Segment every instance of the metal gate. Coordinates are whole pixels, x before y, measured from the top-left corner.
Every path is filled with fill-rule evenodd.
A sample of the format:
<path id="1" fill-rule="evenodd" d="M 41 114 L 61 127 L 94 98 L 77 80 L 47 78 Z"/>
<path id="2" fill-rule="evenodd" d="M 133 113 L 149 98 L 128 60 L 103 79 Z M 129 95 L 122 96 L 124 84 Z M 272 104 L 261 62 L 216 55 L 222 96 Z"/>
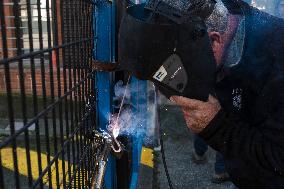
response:
<path id="1" fill-rule="evenodd" d="M 0 0 L 0 21 L 1 25 L 0 34 L 0 158 L 0 188 L 89 188 L 94 168 L 93 151 L 90 138 L 87 134 L 92 132 L 96 124 L 94 86 L 94 75 L 91 68 L 93 45 L 93 12 L 94 4 L 92 0 Z"/>

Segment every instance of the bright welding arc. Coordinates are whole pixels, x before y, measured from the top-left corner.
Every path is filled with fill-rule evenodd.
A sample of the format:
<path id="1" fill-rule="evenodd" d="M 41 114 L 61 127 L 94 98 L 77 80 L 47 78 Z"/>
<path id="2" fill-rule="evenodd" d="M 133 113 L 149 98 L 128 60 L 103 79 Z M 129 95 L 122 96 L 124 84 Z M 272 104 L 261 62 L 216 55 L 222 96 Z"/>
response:
<path id="1" fill-rule="evenodd" d="M 128 85 L 130 81 L 130 77 L 132 76 L 129 75 L 126 85 L 124 93 L 121 104 L 120 105 L 119 111 L 117 116 L 115 125 L 117 128 L 119 124 L 118 124 L 120 116 L 122 109 L 122 108 L 124 104 L 125 99 L 128 88 Z"/>

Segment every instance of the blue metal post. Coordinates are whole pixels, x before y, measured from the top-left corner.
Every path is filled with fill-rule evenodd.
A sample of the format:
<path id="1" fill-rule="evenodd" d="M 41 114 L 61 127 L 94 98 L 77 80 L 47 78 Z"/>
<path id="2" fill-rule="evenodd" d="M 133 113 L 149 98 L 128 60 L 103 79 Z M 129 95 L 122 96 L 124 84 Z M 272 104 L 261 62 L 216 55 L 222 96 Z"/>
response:
<path id="1" fill-rule="evenodd" d="M 115 26 L 115 1 L 101 0 L 96 0 L 96 7 L 94 17 L 95 34 L 96 36 L 95 41 L 94 56 L 96 60 L 107 61 L 115 61 L 115 39 L 116 35 Z M 112 99 L 113 95 L 112 86 L 113 75 L 112 74 L 100 72 L 96 74 L 97 106 L 98 124 L 100 128 L 105 129 L 112 111 Z M 131 81 L 131 86 L 134 87 L 132 91 L 132 103 L 135 105 L 136 109 L 132 111 L 138 111 L 135 113 L 144 117 L 140 119 L 145 121 L 141 125 L 146 127 L 147 121 L 147 82 L 138 80 L 134 76 Z M 132 156 L 132 163 L 131 178 L 130 189 L 136 189 L 138 181 L 138 175 L 140 164 L 141 153 L 143 141 L 143 136 L 137 136 L 133 137 Z M 114 158 L 110 157 L 106 174 L 105 181 L 107 189 L 116 189 L 116 166 Z M 136 0 L 135 3 L 140 3 Z"/>
<path id="2" fill-rule="evenodd" d="M 107 61 L 115 61 L 115 38 L 116 34 L 115 27 L 115 1 L 104 0 L 106 1 L 97 0 L 94 15 L 95 41 L 94 56 L 96 60 Z M 112 112 L 112 101 L 113 93 L 112 88 L 113 75 L 109 73 L 100 72 L 96 74 L 97 106 L 98 126 L 103 129 L 105 129 L 108 123 L 109 117 Z M 105 184 L 108 189 L 116 189 L 116 168 L 115 159 L 112 157 L 110 157 L 108 163 L 105 179 Z"/>

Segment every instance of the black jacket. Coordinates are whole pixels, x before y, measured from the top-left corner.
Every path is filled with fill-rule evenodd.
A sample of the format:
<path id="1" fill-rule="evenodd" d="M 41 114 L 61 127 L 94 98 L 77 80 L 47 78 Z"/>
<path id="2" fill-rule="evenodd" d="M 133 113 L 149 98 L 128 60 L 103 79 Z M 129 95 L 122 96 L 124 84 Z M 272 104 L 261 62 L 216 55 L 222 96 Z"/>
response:
<path id="1" fill-rule="evenodd" d="M 284 189 L 284 24 L 283 20 L 273 17 L 265 13 L 259 11 L 244 4 L 243 7 L 246 19 L 246 35 L 245 39 L 244 50 L 240 64 L 230 69 L 224 79 L 216 85 L 216 90 L 217 96 L 222 106 L 222 109 L 210 124 L 200 135 L 209 145 L 224 155 L 226 168 L 232 179 L 233 183 L 241 189 Z"/>

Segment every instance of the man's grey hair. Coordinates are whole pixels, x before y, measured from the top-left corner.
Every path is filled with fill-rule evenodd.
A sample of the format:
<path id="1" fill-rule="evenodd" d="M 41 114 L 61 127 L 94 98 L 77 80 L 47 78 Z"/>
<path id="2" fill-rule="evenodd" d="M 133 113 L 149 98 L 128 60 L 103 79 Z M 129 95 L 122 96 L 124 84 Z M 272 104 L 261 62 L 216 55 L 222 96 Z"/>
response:
<path id="1" fill-rule="evenodd" d="M 229 12 L 222 1 L 223 0 L 215 0 L 216 2 L 213 12 L 211 14 L 205 21 L 208 28 L 208 32 L 213 31 L 219 32 L 222 34 L 226 31 L 227 27 L 228 20 L 228 16 Z M 180 0 L 148 0 L 147 5 L 152 6 L 156 3 L 160 1 L 165 3 L 169 5 L 169 6 L 181 11 L 185 11 L 189 9 L 193 1 L 194 2 L 202 2 L 206 3 L 208 1 L 206 0 Z"/>
<path id="2" fill-rule="evenodd" d="M 224 34 L 227 28 L 229 11 L 228 10 L 225 6 L 222 0 L 216 0 L 215 8 L 214 9 L 210 16 L 207 18 L 205 22 L 207 26 L 208 30 L 208 32 L 214 32 L 212 31 L 218 32 L 222 34 Z"/>

